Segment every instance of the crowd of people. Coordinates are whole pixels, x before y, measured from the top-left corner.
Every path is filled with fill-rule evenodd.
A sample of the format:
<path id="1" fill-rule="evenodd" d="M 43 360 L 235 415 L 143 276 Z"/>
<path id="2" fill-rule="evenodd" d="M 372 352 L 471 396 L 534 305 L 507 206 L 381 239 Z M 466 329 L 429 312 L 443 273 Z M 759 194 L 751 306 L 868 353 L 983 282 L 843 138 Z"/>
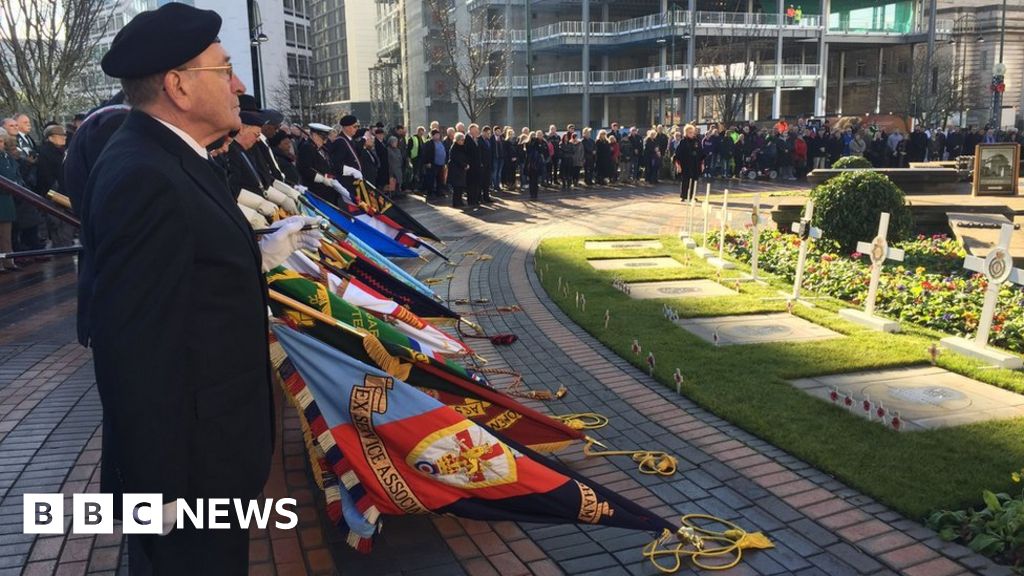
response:
<path id="1" fill-rule="evenodd" d="M 409 132 L 403 125 L 387 127 L 381 122 L 364 128 L 355 116 L 345 114 L 336 125 L 287 123 L 281 112 L 257 108 L 254 98 L 244 95 L 241 100 L 243 128 L 210 148 L 237 199 L 257 198 L 251 208 L 259 211 L 259 198 L 270 193 L 274 180 L 307 187 L 327 201 L 337 202 L 356 179 L 363 179 L 388 194 L 418 193 L 437 203 L 449 197 L 453 208 L 492 203 L 491 191 L 523 191 L 535 200 L 542 188 L 567 192 L 577 188 L 622 183 L 653 185 L 665 180 L 679 181 L 682 200 L 687 200 L 697 179 L 732 178 L 793 181 L 803 179 L 814 168 L 827 168 L 844 156 L 863 156 L 875 167 L 906 167 L 912 162 L 953 159 L 972 154 L 976 144 L 1009 141 L 1024 143 L 1024 137 L 1015 128 L 1007 131 L 951 127 L 947 129 L 916 127 L 908 133 L 852 122 L 815 121 L 807 117 L 767 124 L 750 122 L 677 126 L 626 127 L 614 122 L 606 129 L 549 126 L 547 131 L 460 123 L 446 128 L 436 121 Z M 67 125 L 50 122 L 41 129 L 42 141 L 35 142 L 30 116 L 21 114 L 3 120 L 3 148 L 0 152 L 0 174 L 45 197 L 49 191 L 67 192 L 74 203 L 76 182 L 66 184 L 62 165 L 67 145 L 86 118 L 79 114 Z M 0 193 L 0 253 L 71 245 L 75 231 L 67 223 Z M 115 119 L 103 129 L 111 133 L 129 109 L 117 97 L 93 115 Z M 0 261 L 0 271 L 11 270 L 35 260 Z"/>

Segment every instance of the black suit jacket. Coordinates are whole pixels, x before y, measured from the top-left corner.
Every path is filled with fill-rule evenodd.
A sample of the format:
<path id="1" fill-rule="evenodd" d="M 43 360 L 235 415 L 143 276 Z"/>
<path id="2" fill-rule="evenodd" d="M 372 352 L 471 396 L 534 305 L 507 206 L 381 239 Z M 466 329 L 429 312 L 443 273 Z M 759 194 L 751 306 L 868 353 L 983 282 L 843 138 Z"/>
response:
<path id="1" fill-rule="evenodd" d="M 257 160 L 257 166 L 261 173 L 261 178 L 267 187 L 271 186 L 275 180 L 279 180 L 284 181 L 284 175 L 275 164 L 272 151 L 267 143 L 260 138 L 248 152 L 250 156 Z"/>
<path id="2" fill-rule="evenodd" d="M 90 175 L 84 196 L 82 237 L 85 245 L 79 282 L 79 332 L 92 345 L 97 385 L 103 407 L 102 493 L 162 493 L 165 502 L 175 498 L 257 497 L 267 480 L 273 447 L 273 409 L 268 353 L 267 288 L 261 269 L 261 255 L 250 228 L 212 165 L 167 128 L 143 112 L 133 111 L 105 148 Z"/>
<path id="3" fill-rule="evenodd" d="M 237 198 L 241 189 L 261 195 L 265 188 L 255 161 L 238 143 L 233 141 L 229 147 L 228 152 L 224 155 L 227 161 L 229 180 L 233 196 Z"/>
<path id="4" fill-rule="evenodd" d="M 354 178 L 343 176 L 343 168 L 347 166 L 357 169 L 363 174 L 364 179 L 374 183 L 377 176 L 377 170 L 375 166 L 371 172 L 362 166 L 359 154 L 363 146 L 362 141 L 356 142 L 351 140 L 345 134 L 341 134 L 332 144 L 330 150 L 330 162 L 334 175 L 347 190 L 353 190 Z"/>

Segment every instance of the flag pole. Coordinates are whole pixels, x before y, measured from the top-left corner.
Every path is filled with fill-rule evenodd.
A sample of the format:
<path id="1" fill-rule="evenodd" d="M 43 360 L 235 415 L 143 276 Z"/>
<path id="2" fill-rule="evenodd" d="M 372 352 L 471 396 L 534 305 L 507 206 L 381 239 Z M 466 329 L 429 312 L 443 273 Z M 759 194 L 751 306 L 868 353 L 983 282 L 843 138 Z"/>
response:
<path id="1" fill-rule="evenodd" d="M 0 175 L 0 189 L 34 206 L 51 214 L 64 221 L 77 227 L 82 227 L 79 219 L 54 205 L 52 202 L 48 202 L 37 194 L 13 181 Z"/>

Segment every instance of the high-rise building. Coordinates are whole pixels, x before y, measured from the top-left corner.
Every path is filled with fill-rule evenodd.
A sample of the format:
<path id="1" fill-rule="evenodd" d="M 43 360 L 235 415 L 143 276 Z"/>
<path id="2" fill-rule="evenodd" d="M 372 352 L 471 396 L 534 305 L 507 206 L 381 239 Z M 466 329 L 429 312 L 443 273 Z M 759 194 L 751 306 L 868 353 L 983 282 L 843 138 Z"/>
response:
<path id="1" fill-rule="evenodd" d="M 347 113 L 353 113 L 365 120 L 370 118 L 370 68 L 375 64 L 378 43 L 377 32 L 367 19 L 374 10 L 373 0 L 309 0 L 311 11 L 311 28 L 313 51 L 313 68 L 316 94 L 322 114 L 329 120 L 337 120 L 337 116 Z"/>

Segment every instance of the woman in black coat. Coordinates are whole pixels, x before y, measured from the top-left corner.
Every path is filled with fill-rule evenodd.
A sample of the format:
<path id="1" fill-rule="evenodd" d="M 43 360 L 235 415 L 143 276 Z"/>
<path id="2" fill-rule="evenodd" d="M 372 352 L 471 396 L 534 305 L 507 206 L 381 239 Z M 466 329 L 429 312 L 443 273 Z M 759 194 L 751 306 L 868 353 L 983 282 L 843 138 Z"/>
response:
<path id="1" fill-rule="evenodd" d="M 660 151 L 656 139 L 657 132 L 653 130 L 649 130 L 643 146 L 643 154 L 646 170 L 646 179 L 649 184 L 657 184 L 659 178 L 658 169 L 660 157 Z"/>
<path id="2" fill-rule="evenodd" d="M 502 171 L 501 180 L 507 190 L 512 191 L 516 190 L 516 170 L 518 165 L 520 153 L 514 130 L 507 128 L 505 132 L 505 136 L 501 144 L 503 148 L 504 160 L 502 167 Z"/>
<path id="3" fill-rule="evenodd" d="M 539 190 L 539 181 L 541 176 L 545 171 L 545 167 L 548 154 L 548 144 L 542 132 L 538 130 L 529 141 L 526 147 L 526 161 L 524 169 L 527 173 L 529 184 L 529 194 L 531 199 L 537 199 Z"/>
<path id="4" fill-rule="evenodd" d="M 596 178 L 599 184 L 605 184 L 613 177 L 614 173 L 611 145 L 607 137 L 606 131 L 600 130 L 596 142 L 596 169 L 597 174 Z"/>
<path id="5" fill-rule="evenodd" d="M 697 180 L 702 172 L 702 148 L 696 137 L 696 127 L 688 123 L 683 129 L 683 137 L 676 146 L 673 159 L 674 166 L 680 179 L 680 196 L 682 201 L 688 201 L 695 192 Z"/>
<path id="6" fill-rule="evenodd" d="M 467 174 L 470 168 L 470 157 L 466 149 L 465 142 L 465 135 L 462 133 L 456 133 L 449 156 L 448 167 L 448 184 L 453 189 L 452 202 L 452 207 L 462 207 L 465 205 L 463 201 L 463 196 L 466 191 L 467 183 Z"/>

